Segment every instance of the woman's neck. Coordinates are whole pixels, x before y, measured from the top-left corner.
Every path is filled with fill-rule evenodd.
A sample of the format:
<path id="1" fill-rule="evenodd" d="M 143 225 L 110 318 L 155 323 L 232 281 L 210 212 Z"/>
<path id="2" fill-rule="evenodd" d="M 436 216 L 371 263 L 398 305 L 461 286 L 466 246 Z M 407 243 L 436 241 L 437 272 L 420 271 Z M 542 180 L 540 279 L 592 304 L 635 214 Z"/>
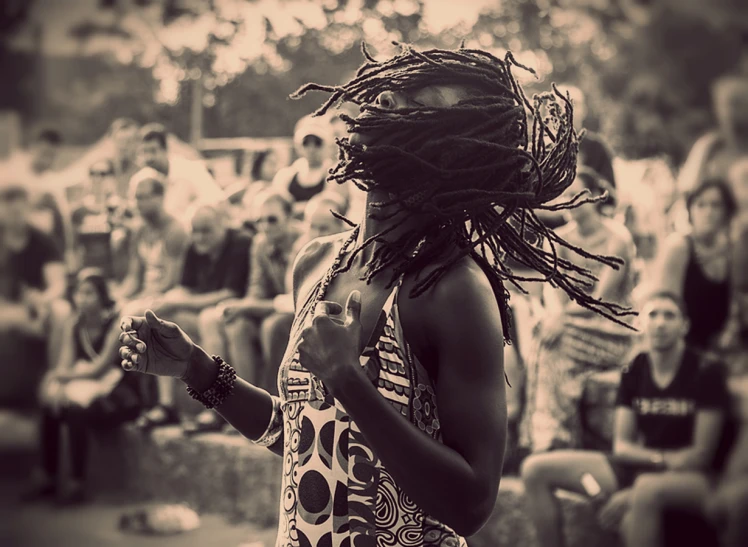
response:
<path id="1" fill-rule="evenodd" d="M 583 236 L 588 236 L 592 235 L 597 232 L 600 227 L 602 223 L 601 217 L 597 214 L 591 214 L 585 217 L 579 218 L 576 221 L 579 233 Z"/>
<path id="2" fill-rule="evenodd" d="M 711 247 L 715 245 L 719 240 L 720 231 L 714 231 L 702 232 L 692 231 L 692 236 L 695 241 L 700 244 L 706 247 Z"/>
<path id="3" fill-rule="evenodd" d="M 81 324 L 88 327 L 95 327 L 100 326 L 105 315 L 105 311 L 102 309 L 91 309 L 93 310 L 83 311 L 79 315 Z"/>

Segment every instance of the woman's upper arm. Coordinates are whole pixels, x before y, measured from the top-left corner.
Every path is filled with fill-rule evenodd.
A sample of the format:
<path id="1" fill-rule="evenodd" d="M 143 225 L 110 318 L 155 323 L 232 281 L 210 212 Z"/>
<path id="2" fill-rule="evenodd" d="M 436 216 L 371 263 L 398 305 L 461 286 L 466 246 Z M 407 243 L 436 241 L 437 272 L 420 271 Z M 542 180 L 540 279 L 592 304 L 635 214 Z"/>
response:
<path id="1" fill-rule="evenodd" d="M 682 295 L 685 276 L 685 271 L 689 256 L 689 250 L 687 238 L 680 234 L 673 234 L 665 241 L 658 260 L 658 266 L 656 270 L 656 277 L 654 281 L 654 286 L 659 289 L 666 289 L 680 296 Z"/>
<path id="2" fill-rule="evenodd" d="M 490 283 L 478 266 L 468 267 L 458 265 L 441 280 L 425 305 L 417 304 L 419 318 L 426 326 L 425 340 L 432 341 L 438 372 L 436 399 L 444 444 L 461 454 L 472 468 L 476 476 L 486 487 L 497 488 L 502 468 L 506 435 L 507 416 L 503 354 L 504 339 L 498 304 Z"/>
<path id="3" fill-rule="evenodd" d="M 63 326 L 63 330 L 61 342 L 61 348 L 59 356 L 59 362 L 55 364 L 55 369 L 59 371 L 67 370 L 73 367 L 75 359 L 74 351 L 75 341 L 75 325 L 77 320 L 75 316 L 73 315 L 66 320 Z"/>
<path id="4" fill-rule="evenodd" d="M 635 415 L 632 409 L 622 405 L 618 405 L 615 410 L 615 416 L 614 437 L 613 441 L 614 451 L 617 443 L 635 443 L 637 435 Z"/>

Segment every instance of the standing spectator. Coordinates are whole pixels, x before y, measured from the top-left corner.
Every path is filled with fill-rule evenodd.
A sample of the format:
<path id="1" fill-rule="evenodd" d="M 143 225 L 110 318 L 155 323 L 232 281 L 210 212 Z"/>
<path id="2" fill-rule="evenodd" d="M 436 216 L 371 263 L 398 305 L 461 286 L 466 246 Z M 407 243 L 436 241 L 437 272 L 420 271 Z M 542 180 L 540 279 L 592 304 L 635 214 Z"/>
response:
<path id="1" fill-rule="evenodd" d="M 138 416 L 141 404 L 139 380 L 123 373 L 118 360 L 118 313 L 108 291 L 107 283 L 101 272 L 95 269 L 84 269 L 79 274 L 73 295 L 75 314 L 69 318 L 65 326 L 60 363 L 46 375 L 41 391 L 43 404 L 41 426 L 43 470 L 36 478 L 35 483 L 26 495 L 26 499 L 57 495 L 57 503 L 66 504 L 83 502 L 86 496 L 84 483 L 88 452 L 89 430 L 93 428 L 113 428 Z M 72 475 L 67 485 L 58 480 L 62 425 L 67 425 L 70 438 L 67 447 L 70 453 Z"/>
<path id="2" fill-rule="evenodd" d="M 748 342 L 748 158 L 736 163 L 730 171 L 729 178 L 732 187 L 735 194 L 738 207 L 738 213 L 733 229 L 733 255 L 732 274 L 733 314 L 733 332 L 736 338 L 733 342 L 739 343 L 745 346 Z"/>
<path id="3" fill-rule="evenodd" d="M 131 182 L 135 189 L 135 199 L 141 222 L 132 234 L 128 274 L 117 293 L 117 300 L 127 302 L 122 313 L 141 313 L 157 304 L 160 298 L 179 283 L 184 256 L 188 245 L 188 236 L 181 223 L 173 216 L 167 213 L 164 206 L 166 185 L 163 175 L 151 168 L 144 168 L 136 174 Z M 158 397 L 161 404 L 151 409 L 138 420 L 138 424 L 144 427 L 169 423 L 176 423 L 178 419 L 174 404 L 173 380 L 158 378 Z"/>
<path id="4" fill-rule="evenodd" d="M 232 217 L 235 225 L 240 227 L 253 234 L 254 230 L 250 228 L 251 224 L 247 217 L 247 211 L 251 210 L 254 200 L 258 193 L 265 191 L 271 186 L 274 177 L 278 171 L 279 160 L 277 151 L 273 147 L 255 152 L 252 158 L 250 172 L 250 180 L 236 183 L 226 190 L 227 199 L 232 206 Z"/>
<path id="5" fill-rule="evenodd" d="M 274 298 L 286 293 L 286 276 L 291 264 L 294 244 L 298 237 L 298 230 L 291 217 L 293 204 L 281 193 L 271 190 L 258 196 L 252 215 L 258 230 L 252 244 L 250 263 L 250 279 L 246 297 L 242 299 L 224 301 L 210 313 L 201 314 L 201 335 L 205 349 L 210 353 L 230 355 L 233 363 L 242 376 L 270 391 L 277 392 L 276 375 L 281 355 L 270 355 L 269 349 L 279 345 L 270 343 L 280 331 L 288 339 L 290 328 L 290 321 L 287 313 L 276 313 Z"/>
<path id="6" fill-rule="evenodd" d="M 138 134 L 140 128 L 138 123 L 128 118 L 118 118 L 111 123 L 109 133 L 114 148 L 111 160 L 115 179 L 115 193 L 121 200 L 127 200 L 129 193 L 129 182 L 132 177 L 139 169 L 137 157 L 139 139 Z"/>
<path id="7" fill-rule="evenodd" d="M 294 146 L 300 157 L 290 166 L 279 171 L 273 181 L 273 188 L 290 195 L 293 199 L 293 210 L 295 218 L 300 218 L 309 199 L 327 189 L 332 189 L 340 194 L 348 203 L 347 189 L 339 185 L 328 185 L 326 181 L 329 169 L 332 165 L 329 155 L 329 148 L 334 145 L 332 128 L 327 118 L 306 116 L 298 122 L 294 131 Z"/>
<path id="8" fill-rule="evenodd" d="M 581 446 L 581 424 L 579 420 L 579 405 L 586 378 L 594 372 L 614 369 L 622 367 L 631 348 L 632 334 L 630 329 L 607 321 L 575 303 L 560 290 L 545 284 L 543 295 L 545 309 L 543 319 L 538 327 L 538 346 L 527 369 L 527 406 L 522 427 L 523 443 L 535 452 L 559 448 L 577 448 Z M 593 298 L 629 307 L 634 278 L 633 260 L 636 254 L 632 237 L 623 225 L 604 216 L 601 211 L 608 204 L 599 202 L 580 205 L 567 211 L 568 223 L 557 231 L 558 235 L 578 247 L 598 255 L 617 256 L 625 262 L 618 270 L 589 259 L 580 257 L 565 247 L 558 249 L 559 258 L 568 260 L 592 272 L 598 278 L 586 290 Z M 565 191 L 568 199 L 586 190 L 598 198 L 609 187 L 594 171 L 579 168 L 575 182 Z"/>
<path id="9" fill-rule="evenodd" d="M 665 499 L 679 491 L 686 496 L 690 485 L 679 482 L 683 471 L 709 469 L 719 443 L 727 394 L 725 375 L 721 365 L 706 362 L 686 347 L 684 340 L 688 325 L 680 300 L 673 294 L 656 292 L 650 295 L 642 307 L 641 321 L 647 347 L 623 370 L 616 399 L 615 430 L 612 454 L 591 451 L 563 450 L 529 456 L 522 464 L 522 476 L 526 486 L 527 508 L 536 529 L 540 546 L 551 547 L 563 545 L 561 514 L 553 492 L 560 489 L 591 496 L 597 504 L 604 504 L 598 516 L 606 528 L 615 528 L 622 521 L 626 531 L 634 533 L 645 521 L 653 526 L 662 513 L 638 514 L 637 499 Z M 623 518 L 633 505 L 636 513 Z"/>
<path id="10" fill-rule="evenodd" d="M 185 257 L 180 284 L 157 299 L 152 308 L 155 312 L 176 322 L 194 339 L 203 343 L 199 326 L 202 322 L 201 315 L 211 314 L 217 305 L 224 300 L 244 298 L 248 283 L 251 239 L 240 231 L 227 227 L 226 212 L 221 205 L 199 205 L 192 219 L 192 240 Z M 195 421 L 184 424 L 185 432 L 190 433 L 218 429 L 223 423 L 213 412 L 203 411 Z M 159 401 L 160 405 L 167 406 L 164 401 Z"/>
<path id="11" fill-rule="evenodd" d="M 189 206 L 197 201 L 204 203 L 217 203 L 223 199 L 223 191 L 213 178 L 203 163 L 199 161 L 189 160 L 180 156 L 169 154 L 167 143 L 167 130 L 159 124 L 148 124 L 140 129 L 141 143 L 140 154 L 145 165 L 154 169 L 163 174 L 165 178 L 165 197 L 164 201 L 166 212 L 181 220 L 186 219 L 191 212 Z M 135 186 L 130 182 L 130 192 L 135 193 Z"/>
<path id="12" fill-rule="evenodd" d="M 28 186 L 4 179 L 0 184 L 0 260 L 3 266 L 0 270 L 0 301 L 2 308 L 0 315 L 0 351 L 4 357 L 0 361 L 3 365 L 2 399 L 18 403 L 27 403 L 34 398 L 35 385 L 46 367 L 54 367 L 58 358 L 63 325 L 70 312 L 70 306 L 65 299 L 66 285 L 66 273 L 61 252 L 49 236 L 31 224 L 29 217 L 32 206 Z"/>
<path id="13" fill-rule="evenodd" d="M 691 228 L 690 233 L 673 233 L 664 243 L 655 277 L 655 286 L 673 292 L 684 300 L 687 314 L 691 319 L 690 328 L 686 340 L 689 345 L 700 350 L 715 349 L 719 337 L 727 323 L 730 313 L 731 300 L 730 279 L 730 225 L 736 211 L 735 200 L 727 184 L 722 179 L 710 179 L 697 186 L 686 196 L 686 207 Z"/>

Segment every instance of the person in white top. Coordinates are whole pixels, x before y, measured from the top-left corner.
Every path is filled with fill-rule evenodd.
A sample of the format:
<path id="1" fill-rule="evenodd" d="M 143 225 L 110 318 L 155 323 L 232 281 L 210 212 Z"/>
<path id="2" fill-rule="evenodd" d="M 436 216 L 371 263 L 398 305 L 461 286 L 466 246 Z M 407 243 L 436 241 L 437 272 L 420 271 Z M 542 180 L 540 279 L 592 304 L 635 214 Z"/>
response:
<path id="1" fill-rule="evenodd" d="M 224 199 L 224 192 L 211 175 L 203 163 L 169 153 L 167 143 L 167 131 L 161 124 L 148 124 L 141 129 L 140 136 L 141 141 L 139 153 L 141 163 L 158 171 L 166 176 L 166 191 L 164 205 L 166 212 L 185 222 L 191 216 L 191 207 L 195 202 L 206 203 L 218 203 Z M 130 183 L 130 198 L 134 197 L 136 185 L 134 176 Z"/>
<path id="2" fill-rule="evenodd" d="M 297 122 L 294 132 L 294 146 L 300 157 L 289 166 L 280 170 L 273 179 L 272 185 L 274 189 L 289 195 L 293 198 L 293 213 L 296 218 L 301 218 L 307 203 L 314 196 L 326 190 L 332 190 L 341 195 L 348 204 L 348 188 L 337 184 L 328 184 L 326 180 L 329 170 L 332 165 L 330 150 L 335 145 L 333 129 L 327 117 L 319 117 L 305 116 Z"/>

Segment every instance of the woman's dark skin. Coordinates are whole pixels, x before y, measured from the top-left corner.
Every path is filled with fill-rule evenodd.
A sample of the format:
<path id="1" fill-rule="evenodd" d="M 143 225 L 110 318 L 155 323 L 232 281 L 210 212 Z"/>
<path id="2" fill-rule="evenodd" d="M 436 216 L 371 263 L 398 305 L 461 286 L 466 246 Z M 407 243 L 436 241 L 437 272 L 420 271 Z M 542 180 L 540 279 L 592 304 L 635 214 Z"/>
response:
<path id="1" fill-rule="evenodd" d="M 390 291 L 385 288 L 391 272 L 384 271 L 368 284 L 360 279 L 374 246 L 361 251 L 350 270 L 339 274 L 328 287 L 323 308 L 305 329 L 299 349 L 301 364 L 316 375 L 349 413 L 397 483 L 419 507 L 463 536 L 473 534 L 488 520 L 496 500 L 504 456 L 507 423 L 503 358 L 503 336 L 498 302 L 485 272 L 470 258 L 461 259 L 434 288 L 415 298 L 408 297 L 415 278 L 406 275 L 398 302 L 403 330 L 413 352 L 434 379 L 443 444 L 438 443 L 409 423 L 376 389 L 359 364 L 359 356 L 372 331 Z M 262 435 L 270 418 L 271 400 L 267 393 L 239 380 L 232 394 L 217 411 L 250 440 Z M 297 312 L 319 279 L 328 271 L 348 233 L 312 241 L 300 254 L 294 266 L 294 299 Z M 144 353 L 132 353 L 138 342 L 124 333 L 122 356 L 126 364 L 131 357 L 141 372 L 151 361 L 165 358 L 153 352 L 147 337 L 153 336 L 149 324 L 161 331 L 168 328 L 175 339 L 182 340 L 175 327 L 159 326 L 159 319 L 149 314 L 148 320 L 126 317 L 123 329 L 131 326 L 147 347 Z M 178 357 L 187 364 L 173 372 L 199 391 L 210 386 L 216 374 L 216 365 L 199 347 L 183 344 Z M 413 97 L 421 103 L 448 106 L 460 99 L 454 87 L 426 88 L 410 97 L 385 91 L 377 101 L 384 108 L 403 108 Z M 379 221 L 366 215 L 354 246 L 359 247 L 367 237 L 381 232 L 395 220 Z M 366 196 L 368 205 L 388 196 L 373 191 Z M 270 449 L 281 455 L 282 439 Z M 423 222 L 417 216 L 408 222 Z"/>

